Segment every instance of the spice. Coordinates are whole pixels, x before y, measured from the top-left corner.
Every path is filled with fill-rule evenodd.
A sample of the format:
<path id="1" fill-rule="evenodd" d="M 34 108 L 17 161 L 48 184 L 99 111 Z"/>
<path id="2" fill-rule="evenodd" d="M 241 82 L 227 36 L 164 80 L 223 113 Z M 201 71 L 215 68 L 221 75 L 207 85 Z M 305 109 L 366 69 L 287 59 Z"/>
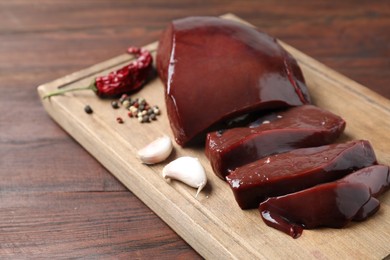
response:
<path id="1" fill-rule="evenodd" d="M 126 100 L 121 99 L 119 100 L 123 100 L 123 101 L 122 105 L 129 110 L 128 115 L 129 117 L 133 117 L 137 118 L 140 123 L 146 123 L 157 120 L 157 116 L 160 115 L 160 110 L 158 106 L 150 106 L 150 105 L 146 100 L 146 99 L 141 97 L 139 98 L 130 99 L 128 96 Z"/>
<path id="2" fill-rule="evenodd" d="M 124 101 L 127 100 L 128 100 L 130 103 L 131 99 L 127 94 L 122 94 L 122 95 L 119 100 L 119 101 L 122 105 Z"/>
<path id="3" fill-rule="evenodd" d="M 116 119 L 117 123 L 122 124 L 124 123 L 123 119 L 121 117 L 117 117 Z"/>
<path id="4" fill-rule="evenodd" d="M 119 108 L 119 105 L 117 101 L 112 101 L 111 104 L 112 108 L 117 109 Z"/>
<path id="5" fill-rule="evenodd" d="M 149 123 L 150 121 L 149 122 L 149 117 L 147 115 L 143 115 L 142 118 L 142 123 Z"/>
<path id="6" fill-rule="evenodd" d="M 128 111 L 127 113 L 128 117 L 133 118 L 133 117 L 138 119 L 137 120 L 141 123 L 149 123 L 149 122 L 157 120 L 157 116 L 160 115 L 160 110 L 158 106 L 150 106 L 150 105 L 146 100 L 146 99 L 141 97 L 132 99 L 129 95 L 123 95 L 119 98 L 118 102 L 122 104 L 122 107 L 126 108 Z M 113 105 L 113 101 L 111 104 Z"/>
<path id="7" fill-rule="evenodd" d="M 159 115 L 160 114 L 160 110 L 158 106 L 154 106 L 153 109 L 154 114 Z"/>
<path id="8" fill-rule="evenodd" d="M 122 104 L 125 108 L 129 108 L 130 106 L 130 101 L 128 100 L 124 100 Z"/>
<path id="9" fill-rule="evenodd" d="M 140 98 L 139 97 L 138 102 L 140 105 L 145 105 L 146 104 L 146 100 L 144 98 Z"/>
<path id="10" fill-rule="evenodd" d="M 140 89 L 146 82 L 152 74 L 153 66 L 152 68 L 153 59 L 149 51 L 140 48 L 130 47 L 127 52 L 134 55 L 138 58 L 129 64 L 116 71 L 111 72 L 106 76 L 97 76 L 92 84 L 86 87 L 67 89 L 63 89 L 55 91 L 44 96 L 43 98 L 52 97 L 50 96 L 60 95 L 67 92 L 81 90 L 93 90 L 96 94 L 98 96 L 102 98 L 112 98 L 126 93 L 130 93 Z"/>
<path id="11" fill-rule="evenodd" d="M 87 104 L 84 108 L 84 111 L 88 114 L 92 114 L 93 112 L 92 108 L 88 105 Z"/>

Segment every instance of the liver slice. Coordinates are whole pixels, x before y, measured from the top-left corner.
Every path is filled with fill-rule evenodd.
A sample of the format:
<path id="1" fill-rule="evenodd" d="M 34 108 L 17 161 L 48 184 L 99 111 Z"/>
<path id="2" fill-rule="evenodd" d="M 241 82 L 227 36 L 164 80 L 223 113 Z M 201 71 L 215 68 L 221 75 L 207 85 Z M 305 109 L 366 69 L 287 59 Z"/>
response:
<path id="1" fill-rule="evenodd" d="M 280 154 L 269 156 L 238 168 L 226 177 L 229 185 L 233 192 L 237 202 L 242 209 L 257 208 L 259 203 L 270 197 L 275 197 L 302 190 L 313 186 L 319 184 L 336 180 L 343 177 L 352 171 L 376 164 L 376 159 L 375 154 L 369 142 L 362 140 L 338 144 L 334 144 L 311 148 L 303 148 Z"/>
<path id="2" fill-rule="evenodd" d="M 165 31 L 160 39 L 156 62 L 158 73 L 165 86 L 165 98 L 169 120 L 176 142 L 183 146 L 198 139 L 203 141 L 207 130 L 221 122 L 253 111 L 303 105 L 310 102 L 308 91 L 301 71 L 294 58 L 283 49 L 275 39 L 252 27 L 236 22 L 214 17 L 190 17 L 173 21 Z"/>
<path id="3" fill-rule="evenodd" d="M 257 121 L 257 126 L 235 128 L 224 131 L 220 131 L 212 132 L 207 135 L 205 152 L 216 175 L 223 179 L 232 171 L 238 167 L 267 156 L 284 152 L 299 148 L 312 147 L 329 144 L 335 141 L 345 129 L 345 121 L 337 115 L 323 109 L 310 105 L 303 105 L 305 106 L 294 107 L 281 112 L 271 114 Z"/>
<path id="4" fill-rule="evenodd" d="M 367 167 L 346 176 L 339 181 L 347 182 L 360 183 L 369 187 L 370 188 L 370 192 L 373 197 L 378 197 L 388 190 L 390 189 L 390 170 L 388 166 L 382 165 L 373 165 L 375 166 Z"/>
<path id="5" fill-rule="evenodd" d="M 300 236 L 304 228 L 309 229 L 323 226 L 337 228 L 345 227 L 350 220 L 363 220 L 374 214 L 378 210 L 380 205 L 376 197 L 390 188 L 389 166 L 377 165 L 362 169 L 343 178 L 337 181 L 320 185 L 294 193 L 278 197 L 270 198 L 260 204 L 259 210 L 264 221 L 267 225 L 275 228 L 295 238 Z"/>

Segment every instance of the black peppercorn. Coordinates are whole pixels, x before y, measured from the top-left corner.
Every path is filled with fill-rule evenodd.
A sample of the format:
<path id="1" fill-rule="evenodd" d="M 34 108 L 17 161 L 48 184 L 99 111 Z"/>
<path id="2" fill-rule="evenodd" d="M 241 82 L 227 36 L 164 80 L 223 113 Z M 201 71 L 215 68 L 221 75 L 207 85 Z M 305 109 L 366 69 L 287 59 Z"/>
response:
<path id="1" fill-rule="evenodd" d="M 92 114 L 93 112 L 92 108 L 88 105 L 87 104 L 84 108 L 84 111 L 88 114 Z"/>
<path id="2" fill-rule="evenodd" d="M 117 109 L 119 108 L 119 103 L 116 101 L 112 101 L 111 104 L 112 108 Z"/>

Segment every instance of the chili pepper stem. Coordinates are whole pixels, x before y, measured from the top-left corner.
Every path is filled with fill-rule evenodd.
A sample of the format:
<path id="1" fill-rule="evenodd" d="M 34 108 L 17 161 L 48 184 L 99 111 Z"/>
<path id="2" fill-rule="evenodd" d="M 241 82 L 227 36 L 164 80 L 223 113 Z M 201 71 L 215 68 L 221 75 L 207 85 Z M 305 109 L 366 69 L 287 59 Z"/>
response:
<path id="1" fill-rule="evenodd" d="M 95 93 L 97 90 L 95 84 L 95 82 L 92 82 L 89 86 L 83 87 L 74 88 L 68 89 L 60 89 L 47 94 L 44 97 L 43 95 L 43 99 L 49 98 L 53 96 L 61 95 L 65 93 L 70 92 L 84 90 L 93 90 Z"/>

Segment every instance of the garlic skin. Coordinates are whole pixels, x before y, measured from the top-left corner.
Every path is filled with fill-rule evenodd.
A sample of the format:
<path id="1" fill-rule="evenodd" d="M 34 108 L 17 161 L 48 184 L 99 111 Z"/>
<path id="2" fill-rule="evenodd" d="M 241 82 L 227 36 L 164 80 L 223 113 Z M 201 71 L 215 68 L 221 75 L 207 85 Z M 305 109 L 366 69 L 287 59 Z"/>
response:
<path id="1" fill-rule="evenodd" d="M 139 150 L 137 154 L 141 161 L 146 164 L 155 164 L 163 161 L 168 158 L 168 157 L 171 153 L 173 149 L 173 145 L 170 137 L 165 135 L 163 136 L 158 138 L 143 148 Z"/>
<path id="2" fill-rule="evenodd" d="M 170 178 L 178 180 L 194 188 L 198 188 L 195 197 L 196 198 L 201 190 L 204 188 L 207 182 L 207 179 L 205 171 L 203 167 L 197 158 L 186 156 L 177 159 L 171 162 L 164 167 L 162 171 L 162 174 L 165 179 L 169 179 Z"/>

